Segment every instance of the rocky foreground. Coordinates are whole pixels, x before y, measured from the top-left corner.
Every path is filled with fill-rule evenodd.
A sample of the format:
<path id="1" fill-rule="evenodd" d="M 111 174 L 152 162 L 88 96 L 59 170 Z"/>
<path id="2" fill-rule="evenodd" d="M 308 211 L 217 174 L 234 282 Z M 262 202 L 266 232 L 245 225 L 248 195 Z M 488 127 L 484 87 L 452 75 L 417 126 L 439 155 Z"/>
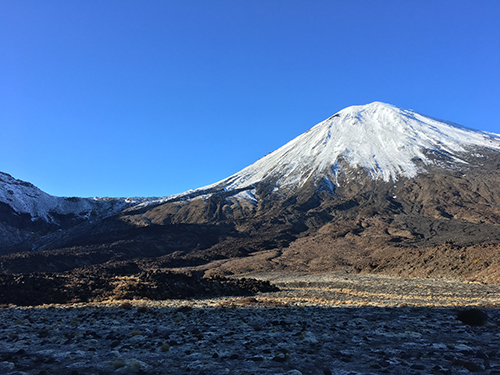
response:
<path id="1" fill-rule="evenodd" d="M 0 374 L 119 374 L 126 373 L 149 374 L 291 374 L 458 374 L 463 373 L 500 374 L 500 286 L 469 284 L 441 280 L 409 279 L 381 276 L 337 273 L 319 275 L 289 275 L 269 274 L 255 275 L 279 286 L 281 290 L 249 296 L 157 301 L 141 300 L 21 307 L 11 306 L 0 309 Z"/>

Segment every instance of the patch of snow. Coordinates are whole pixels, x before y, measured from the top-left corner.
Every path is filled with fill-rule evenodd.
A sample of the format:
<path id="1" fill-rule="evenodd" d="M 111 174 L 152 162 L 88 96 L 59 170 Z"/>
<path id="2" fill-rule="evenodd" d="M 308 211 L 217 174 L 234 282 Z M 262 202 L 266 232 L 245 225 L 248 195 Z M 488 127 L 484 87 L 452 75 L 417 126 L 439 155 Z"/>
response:
<path id="1" fill-rule="evenodd" d="M 256 189 L 250 189 L 252 190 L 247 190 L 241 191 L 236 194 L 232 195 L 230 199 L 243 200 L 250 203 L 255 204 L 259 201 L 258 200 L 255 194 L 256 194 Z"/>

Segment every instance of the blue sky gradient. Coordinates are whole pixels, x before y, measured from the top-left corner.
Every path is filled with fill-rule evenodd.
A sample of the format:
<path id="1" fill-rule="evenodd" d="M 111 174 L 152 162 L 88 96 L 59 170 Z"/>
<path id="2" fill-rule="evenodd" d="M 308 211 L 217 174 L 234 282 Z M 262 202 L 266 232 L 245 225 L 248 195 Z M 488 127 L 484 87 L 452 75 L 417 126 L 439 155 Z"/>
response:
<path id="1" fill-rule="evenodd" d="M 0 0 L 0 171 L 31 182 L 49 194 L 65 196 L 165 196 L 216 182 L 242 169 L 347 106 L 381 101 L 477 129 L 500 133 L 500 0 L 376 1 L 213 0 L 143 1 L 12 1 Z"/>

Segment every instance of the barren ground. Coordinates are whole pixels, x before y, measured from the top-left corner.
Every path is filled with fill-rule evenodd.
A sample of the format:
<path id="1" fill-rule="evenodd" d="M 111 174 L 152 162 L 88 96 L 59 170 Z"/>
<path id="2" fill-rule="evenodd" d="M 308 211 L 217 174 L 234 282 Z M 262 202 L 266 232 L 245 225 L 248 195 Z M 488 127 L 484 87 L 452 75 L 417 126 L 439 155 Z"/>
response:
<path id="1" fill-rule="evenodd" d="M 500 286 L 475 283 L 464 283 L 446 280 L 408 279 L 386 276 L 332 272 L 320 274 L 291 274 L 269 273 L 246 275 L 270 281 L 280 287 L 281 291 L 248 296 L 156 301 L 142 300 L 21 307 L 11 306 L 0 309 L 0 373 L 9 375 L 86 374 L 241 374 L 326 375 L 397 374 L 412 375 L 435 374 L 500 374 Z M 464 322 L 457 314 L 464 309 L 488 316 L 477 325 Z"/>

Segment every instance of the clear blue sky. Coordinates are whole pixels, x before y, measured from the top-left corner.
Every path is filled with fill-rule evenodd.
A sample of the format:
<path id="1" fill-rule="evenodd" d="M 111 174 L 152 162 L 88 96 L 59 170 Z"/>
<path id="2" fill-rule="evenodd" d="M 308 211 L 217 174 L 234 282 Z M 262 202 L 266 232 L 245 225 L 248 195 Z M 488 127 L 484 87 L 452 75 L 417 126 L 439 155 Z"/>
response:
<path id="1" fill-rule="evenodd" d="M 164 196 L 213 183 L 242 169 L 347 106 L 382 101 L 481 130 L 500 133 L 500 0 L 420 0 L 416 1 L 386 0 L 313 1 L 275 0 L 82 1 L 0 0 L 0 170 L 32 183 L 48 193 L 63 196 Z"/>

